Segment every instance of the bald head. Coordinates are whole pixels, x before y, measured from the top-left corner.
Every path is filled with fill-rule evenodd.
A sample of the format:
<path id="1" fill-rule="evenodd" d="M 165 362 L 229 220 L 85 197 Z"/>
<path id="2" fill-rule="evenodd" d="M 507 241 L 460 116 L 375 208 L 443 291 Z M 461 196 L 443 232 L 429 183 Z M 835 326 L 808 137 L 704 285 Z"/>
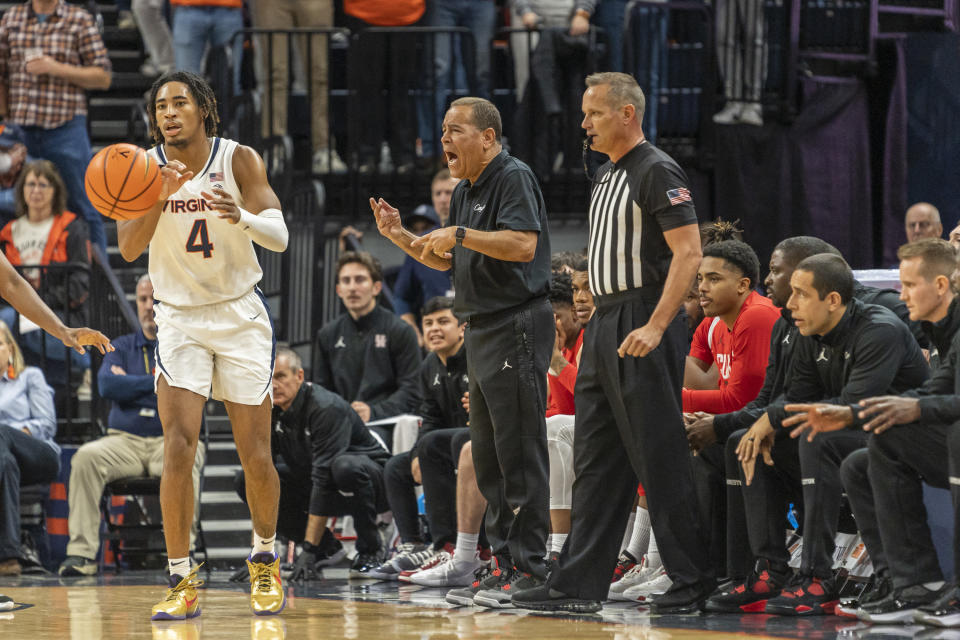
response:
<path id="1" fill-rule="evenodd" d="M 930 203 L 920 202 L 913 205 L 907 210 L 905 218 L 905 227 L 908 244 L 924 238 L 941 238 L 943 230 L 938 209 Z"/>

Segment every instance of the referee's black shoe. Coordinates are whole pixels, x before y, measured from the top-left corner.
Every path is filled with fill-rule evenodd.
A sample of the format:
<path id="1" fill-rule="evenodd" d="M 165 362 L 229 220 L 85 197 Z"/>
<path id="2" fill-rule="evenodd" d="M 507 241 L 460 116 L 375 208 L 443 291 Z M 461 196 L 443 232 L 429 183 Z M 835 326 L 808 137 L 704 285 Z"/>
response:
<path id="1" fill-rule="evenodd" d="M 515 607 L 540 611 L 579 613 L 585 614 L 599 612 L 602 608 L 601 601 L 574 598 L 552 588 L 547 583 L 534 588 L 521 590 L 513 594 L 511 601 Z"/>
<path id="2" fill-rule="evenodd" d="M 675 584 L 663 594 L 658 596 L 653 596 L 650 606 L 650 612 L 656 614 L 680 614 L 697 613 L 704 610 L 706 601 L 716 588 L 716 580 L 711 579 L 707 581 L 690 585 L 681 585 Z"/>

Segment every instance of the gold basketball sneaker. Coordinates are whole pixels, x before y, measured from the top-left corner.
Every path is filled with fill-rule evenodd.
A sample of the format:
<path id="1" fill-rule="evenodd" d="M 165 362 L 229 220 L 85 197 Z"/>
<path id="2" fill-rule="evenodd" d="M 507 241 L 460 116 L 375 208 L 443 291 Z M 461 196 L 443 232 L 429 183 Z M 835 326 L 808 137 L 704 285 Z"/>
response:
<path id="1" fill-rule="evenodd" d="M 280 613 L 285 606 L 285 597 L 280 575 L 280 558 L 272 554 L 263 553 L 247 558 L 247 564 L 251 585 L 251 594 L 250 599 L 252 612 L 257 615 L 274 615 Z M 272 557 L 272 562 L 261 562 L 260 559 L 268 559 Z"/>
<path id="2" fill-rule="evenodd" d="M 198 594 L 196 588 L 203 584 L 203 580 L 197 579 L 197 574 L 202 563 L 190 571 L 187 575 L 174 584 L 172 583 L 180 576 L 170 576 L 171 584 L 164 599 L 153 607 L 151 620 L 182 620 L 199 616 L 201 612 Z"/>

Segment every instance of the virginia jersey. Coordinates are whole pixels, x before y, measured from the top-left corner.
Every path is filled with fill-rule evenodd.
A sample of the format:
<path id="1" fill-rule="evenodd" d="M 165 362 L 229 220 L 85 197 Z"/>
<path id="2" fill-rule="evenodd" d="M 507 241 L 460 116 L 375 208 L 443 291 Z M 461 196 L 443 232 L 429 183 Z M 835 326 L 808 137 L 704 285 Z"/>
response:
<path id="1" fill-rule="evenodd" d="M 213 187 L 219 187 L 231 195 L 238 207 L 242 207 L 243 201 L 233 173 L 232 161 L 238 142 L 216 137 L 211 142 L 210 156 L 203 170 L 189 180 L 174 194 L 167 199 L 149 248 L 149 272 L 156 300 L 177 306 L 199 306 L 240 298 L 252 290 L 263 276 L 251 239 L 237 226 L 219 218 L 218 213 L 201 197 L 201 192 L 213 193 Z M 162 167 L 168 162 L 162 144 L 148 151 Z"/>

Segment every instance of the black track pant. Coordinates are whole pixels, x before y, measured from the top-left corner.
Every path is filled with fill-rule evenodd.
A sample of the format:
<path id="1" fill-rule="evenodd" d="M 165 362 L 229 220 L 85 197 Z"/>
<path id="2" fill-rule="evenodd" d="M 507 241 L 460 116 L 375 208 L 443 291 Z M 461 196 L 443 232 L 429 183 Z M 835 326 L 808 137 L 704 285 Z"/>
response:
<path id="1" fill-rule="evenodd" d="M 549 583 L 552 587 L 576 599 L 605 600 L 639 478 L 647 495 L 650 518 L 666 570 L 678 588 L 692 587 L 700 589 L 712 583 L 708 551 L 700 525 L 689 451 L 682 418 L 680 394 L 687 344 L 686 318 L 682 313 L 669 324 L 658 347 L 645 357 L 619 357 L 616 351 L 629 332 L 646 324 L 659 298 L 659 292 L 640 289 L 598 298 L 597 312 L 586 328 L 576 387 L 576 420 L 571 531 Z"/>
<path id="2" fill-rule="evenodd" d="M 866 445 L 868 434 L 861 429 L 846 429 L 838 431 L 818 434 L 811 443 L 805 436 L 798 438 L 804 507 L 803 540 L 801 572 L 822 578 L 832 577 L 833 555 L 839 518 L 842 505 L 843 489 L 840 479 L 840 466 L 847 456 Z"/>
<path id="3" fill-rule="evenodd" d="M 487 500 L 486 531 L 496 555 L 510 559 L 520 570 L 542 577 L 546 575 L 543 558 L 549 526 L 549 467 L 545 423 L 547 370 L 555 339 L 555 322 L 552 309 L 546 299 L 538 299 L 520 308 L 470 319 L 466 335 L 470 397 L 470 428 L 472 451 L 479 490 Z"/>
<path id="4" fill-rule="evenodd" d="M 402 542 L 423 542 L 419 524 L 417 498 L 415 491 L 417 484 L 414 480 L 411 470 L 412 452 L 406 451 L 390 458 L 384 466 L 384 484 L 387 500 L 397 526 Z"/>
<path id="5" fill-rule="evenodd" d="M 869 469 L 868 475 L 872 485 L 883 548 L 891 551 L 886 558 L 895 588 L 942 580 L 942 575 L 928 525 L 922 490 L 922 481 L 939 488 L 949 488 L 952 494 L 954 511 L 954 575 L 960 575 L 960 531 L 957 527 L 960 502 L 960 424 L 913 424 L 892 428 L 880 434 L 871 436 L 868 443 Z"/>
<path id="6" fill-rule="evenodd" d="M 744 578 L 753 566 L 753 557 L 746 542 L 747 536 L 743 499 L 740 489 L 740 479 L 735 468 L 732 476 L 726 468 L 725 449 L 729 442 L 704 447 L 692 461 L 702 520 L 709 536 L 709 547 L 713 571 L 718 575 L 724 575 L 730 578 Z"/>
<path id="7" fill-rule="evenodd" d="M 457 482 L 456 475 L 461 449 L 469 439 L 469 429 L 461 428 L 439 429 L 424 434 L 418 446 L 426 515 L 434 548 L 440 548 L 447 543 L 455 543 L 457 530 L 456 491 Z"/>
<path id="8" fill-rule="evenodd" d="M 859 531 L 876 575 L 884 577 L 889 575 L 889 566 L 883 546 L 877 516 L 873 488 L 869 478 L 869 449 L 865 447 L 852 452 L 843 462 L 840 471 L 843 486 Z"/>
<path id="9" fill-rule="evenodd" d="M 785 567 L 789 561 L 789 554 L 786 548 L 785 533 L 787 526 L 787 510 L 790 503 L 799 504 L 801 500 L 801 476 L 798 449 L 798 440 L 790 438 L 787 429 L 778 433 L 771 454 L 774 466 L 767 466 L 760 457 L 756 462 L 752 483 L 747 485 L 742 467 L 736 456 L 736 448 L 748 430 L 744 429 L 734 432 L 727 440 L 725 453 L 727 469 L 728 487 L 735 488 L 741 493 L 745 509 L 749 548 L 754 558 L 768 560 L 776 566 Z"/>

